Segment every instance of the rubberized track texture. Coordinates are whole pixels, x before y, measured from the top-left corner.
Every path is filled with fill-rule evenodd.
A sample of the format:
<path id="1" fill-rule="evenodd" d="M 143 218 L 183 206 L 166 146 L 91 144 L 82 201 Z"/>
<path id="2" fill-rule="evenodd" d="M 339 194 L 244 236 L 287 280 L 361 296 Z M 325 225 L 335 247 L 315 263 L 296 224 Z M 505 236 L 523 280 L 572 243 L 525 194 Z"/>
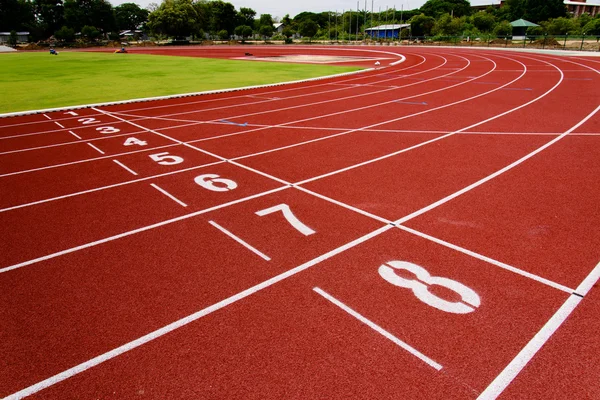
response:
<path id="1" fill-rule="evenodd" d="M 294 84 L 223 93 L 34 114 L 0 119 L 0 395 L 8 399 L 186 398 L 255 399 L 525 399 L 600 398 L 599 298 L 600 258 L 600 180 L 600 60 L 591 58 L 474 49 L 278 47 L 252 47 L 255 57 L 297 54 L 340 55 L 369 58 L 358 65 L 381 66 L 358 74 Z M 177 49 L 167 54 L 231 58 L 243 56 L 245 47 L 218 47 L 189 50 Z"/>

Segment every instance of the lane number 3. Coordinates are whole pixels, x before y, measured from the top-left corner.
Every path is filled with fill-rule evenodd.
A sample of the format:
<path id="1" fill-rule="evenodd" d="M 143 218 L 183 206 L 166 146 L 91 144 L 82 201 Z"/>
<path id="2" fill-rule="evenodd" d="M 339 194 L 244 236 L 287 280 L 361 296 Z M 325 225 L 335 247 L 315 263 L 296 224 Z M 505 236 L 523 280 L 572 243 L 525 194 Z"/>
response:
<path id="1" fill-rule="evenodd" d="M 481 301 L 479 295 L 470 288 L 456 281 L 447 278 L 431 276 L 429 272 L 420 266 L 406 261 L 391 261 L 380 266 L 378 270 L 380 276 L 385 280 L 391 284 L 399 287 L 411 289 L 416 297 L 421 301 L 428 305 L 445 312 L 459 314 L 466 314 L 474 311 L 480 305 Z M 457 302 L 452 302 L 441 298 L 430 292 L 430 286 L 437 285 L 453 291 L 461 297 L 461 301 Z M 407 279 L 399 276 L 395 271 L 407 271 L 415 275 L 416 279 Z"/>

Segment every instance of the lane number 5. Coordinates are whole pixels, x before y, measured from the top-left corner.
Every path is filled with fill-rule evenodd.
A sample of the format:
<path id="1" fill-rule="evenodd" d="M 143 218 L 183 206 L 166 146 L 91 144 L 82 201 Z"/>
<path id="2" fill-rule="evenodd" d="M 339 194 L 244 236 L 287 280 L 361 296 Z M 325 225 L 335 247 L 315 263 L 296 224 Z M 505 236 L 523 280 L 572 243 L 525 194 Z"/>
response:
<path id="1" fill-rule="evenodd" d="M 404 261 L 391 261 L 380 266 L 378 271 L 380 276 L 385 280 L 395 286 L 411 289 L 416 297 L 421 301 L 428 305 L 445 312 L 460 314 L 466 314 L 474 311 L 481 303 L 479 295 L 474 291 L 468 287 L 456 281 L 447 278 L 431 276 L 428 271 L 418 265 Z M 462 302 L 451 302 L 443 299 L 435 295 L 429 291 L 430 285 L 438 285 L 448 289 L 460 295 Z M 406 279 L 399 276 L 395 271 L 407 271 L 415 275 L 416 279 Z"/>

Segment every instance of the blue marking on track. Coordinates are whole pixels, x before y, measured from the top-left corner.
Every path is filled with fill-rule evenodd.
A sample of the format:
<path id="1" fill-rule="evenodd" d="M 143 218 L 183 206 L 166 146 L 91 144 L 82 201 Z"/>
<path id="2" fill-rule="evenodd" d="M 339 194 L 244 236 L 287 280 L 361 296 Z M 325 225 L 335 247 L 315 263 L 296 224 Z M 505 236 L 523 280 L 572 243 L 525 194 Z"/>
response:
<path id="1" fill-rule="evenodd" d="M 394 101 L 401 104 L 405 104 L 420 105 L 427 105 L 427 103 L 425 102 L 414 102 L 398 101 Z"/>
<path id="2" fill-rule="evenodd" d="M 237 123 L 223 119 L 218 122 L 221 122 L 234 125 L 243 127 L 247 126 L 248 123 L 247 122 L 242 124 Z"/>

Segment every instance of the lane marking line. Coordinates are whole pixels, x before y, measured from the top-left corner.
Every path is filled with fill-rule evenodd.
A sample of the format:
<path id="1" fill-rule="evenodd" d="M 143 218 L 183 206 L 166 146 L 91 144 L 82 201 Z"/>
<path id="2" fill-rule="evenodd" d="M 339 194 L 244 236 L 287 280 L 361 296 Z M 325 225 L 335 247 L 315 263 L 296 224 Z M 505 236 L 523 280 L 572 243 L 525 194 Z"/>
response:
<path id="1" fill-rule="evenodd" d="M 291 187 L 287 185 L 236 200 L 184 215 L 133 230 L 125 232 L 105 238 L 60 251 L 44 256 L 2 268 L 0 268 L 0 274 L 16 269 L 47 260 L 68 254 L 95 246 L 143 232 L 184 220 L 236 204 L 281 191 Z"/>
<path id="2" fill-rule="evenodd" d="M 357 312 L 329 294 L 323 290 L 315 286 L 313 290 L 324 298 L 372 329 L 374 330 L 400 347 L 438 371 L 442 370 L 443 366 L 436 362 L 405 342 L 401 340 L 389 332 Z"/>
<path id="3" fill-rule="evenodd" d="M 65 129 L 65 127 L 61 124 L 58 122 L 54 121 L 54 123 L 60 127 L 61 129 Z"/>
<path id="4" fill-rule="evenodd" d="M 76 138 L 81 140 L 82 138 L 76 134 L 71 130 L 67 131 L 72 135 L 76 137 Z"/>
<path id="5" fill-rule="evenodd" d="M 102 154 L 105 154 L 105 152 L 101 150 L 97 147 L 91 143 L 86 143 L 95 150 Z"/>
<path id="6" fill-rule="evenodd" d="M 301 272 L 346 250 L 364 242 L 393 227 L 387 225 L 326 253 L 307 262 L 260 283 L 201 310 L 132 341 L 64 371 L 12 394 L 5 398 L 5 400 L 15 400 L 29 396 L 78 374 L 138 347 L 199 319 L 232 304 Z"/>
<path id="7" fill-rule="evenodd" d="M 591 288 L 597 283 L 600 277 L 600 263 L 598 263 L 591 272 L 582 282 L 576 290 L 577 293 L 572 294 L 550 319 L 504 369 L 479 396 L 477 400 L 489 400 L 496 399 L 504 391 L 544 345 L 571 314 L 583 299 L 581 296 L 587 294 Z"/>
<path id="8" fill-rule="evenodd" d="M 574 289 L 565 286 L 537 275 L 512 266 L 475 252 L 424 233 L 400 224 L 394 224 L 397 228 L 446 247 L 470 256 L 522 276 L 536 281 L 570 294 L 573 293 Z"/>
<path id="9" fill-rule="evenodd" d="M 52 118 L 47 115 L 45 113 L 43 114 L 42 115 L 49 120 L 52 120 Z"/>
<path id="10" fill-rule="evenodd" d="M 210 220 L 209 223 L 210 224 L 231 238 L 257 255 L 262 258 L 266 261 L 270 261 L 271 258 L 254 247 L 237 236 L 231 232 L 214 221 Z"/>
<path id="11" fill-rule="evenodd" d="M 122 163 L 115 159 L 113 159 L 113 163 L 114 162 L 118 165 L 132 174 L 136 176 L 139 175 L 136 172 L 126 166 Z"/>
<path id="12" fill-rule="evenodd" d="M 179 204 L 184 207 L 187 207 L 188 205 L 171 194 L 157 185 L 153 183 L 149 185 L 153 187 Z"/>
<path id="13" fill-rule="evenodd" d="M 398 224 L 402 224 L 449 201 L 479 186 L 510 170 L 559 141 L 582 125 L 595 115 L 600 109 L 600 105 L 598 107 L 575 125 L 564 133 L 536 149 L 528 154 L 505 167 L 483 178 L 464 188 L 441 199 L 433 203 L 402 218 L 395 221 Z"/>

